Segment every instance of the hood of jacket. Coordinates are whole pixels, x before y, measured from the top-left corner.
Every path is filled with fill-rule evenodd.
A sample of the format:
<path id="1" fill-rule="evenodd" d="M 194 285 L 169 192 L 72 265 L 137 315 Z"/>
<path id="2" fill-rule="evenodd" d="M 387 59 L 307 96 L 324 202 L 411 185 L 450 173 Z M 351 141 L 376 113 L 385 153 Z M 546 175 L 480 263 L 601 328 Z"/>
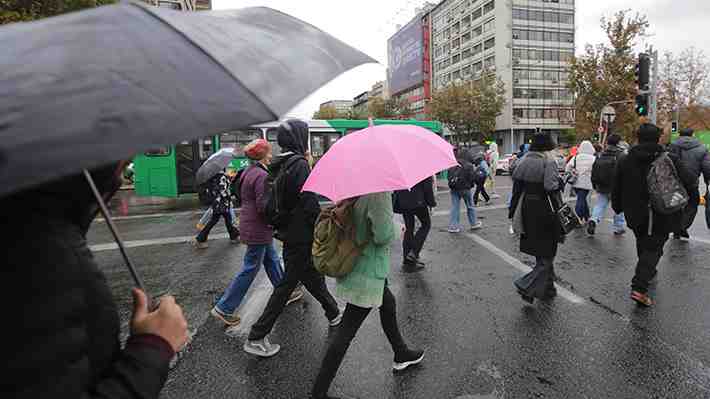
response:
<path id="1" fill-rule="evenodd" d="M 301 155 L 305 155 L 308 150 L 309 127 L 306 122 L 296 119 L 291 119 L 281 123 L 278 128 L 277 142 L 284 152 L 292 152 Z"/>
<path id="2" fill-rule="evenodd" d="M 74 225 L 78 226 L 85 236 L 91 223 L 99 211 L 99 207 L 87 182 L 82 174 L 77 174 L 49 182 L 4 198 L 0 199 L 0 206 L 6 220 L 18 217 L 23 219 L 28 215 L 35 215 L 41 218 L 62 219 Z M 105 202 L 108 203 L 121 186 L 120 170 L 118 170 L 118 163 L 113 163 L 90 171 L 92 177 Z"/>
<path id="3" fill-rule="evenodd" d="M 489 147 L 489 150 L 492 152 L 498 152 L 498 147 L 497 143 L 491 143 Z"/>
<path id="4" fill-rule="evenodd" d="M 647 163 L 649 164 L 658 157 L 659 154 L 664 151 L 664 147 L 659 144 L 651 143 L 644 143 L 635 146 L 631 148 L 628 155 L 629 159 L 635 162 L 640 163 Z"/>
<path id="5" fill-rule="evenodd" d="M 578 154 L 582 154 L 593 155 L 597 152 L 596 151 L 593 145 L 590 141 L 589 141 L 584 140 L 580 145 L 578 150 Z"/>
<path id="6" fill-rule="evenodd" d="M 704 145 L 696 138 L 687 136 L 682 136 L 677 139 L 673 144 L 684 150 L 690 150 Z"/>

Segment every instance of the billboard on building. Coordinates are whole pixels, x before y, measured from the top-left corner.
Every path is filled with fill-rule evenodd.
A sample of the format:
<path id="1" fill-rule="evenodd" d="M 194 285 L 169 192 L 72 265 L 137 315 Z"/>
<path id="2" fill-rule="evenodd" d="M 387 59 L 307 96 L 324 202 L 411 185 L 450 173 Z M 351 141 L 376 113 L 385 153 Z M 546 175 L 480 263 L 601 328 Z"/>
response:
<path id="1" fill-rule="evenodd" d="M 422 23 L 421 18 L 415 18 L 388 40 L 388 80 L 390 93 L 397 93 L 414 86 L 421 84 L 423 80 L 423 44 Z"/>

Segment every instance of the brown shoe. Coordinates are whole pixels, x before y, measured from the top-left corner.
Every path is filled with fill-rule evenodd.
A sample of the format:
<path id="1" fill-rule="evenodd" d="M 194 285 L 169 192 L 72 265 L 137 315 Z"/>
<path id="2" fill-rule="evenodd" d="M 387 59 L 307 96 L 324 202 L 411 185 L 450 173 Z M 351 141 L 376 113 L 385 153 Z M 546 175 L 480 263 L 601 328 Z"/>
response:
<path id="1" fill-rule="evenodd" d="M 654 302 L 651 297 L 644 293 L 637 291 L 632 291 L 630 298 L 642 306 L 647 307 L 654 305 Z"/>

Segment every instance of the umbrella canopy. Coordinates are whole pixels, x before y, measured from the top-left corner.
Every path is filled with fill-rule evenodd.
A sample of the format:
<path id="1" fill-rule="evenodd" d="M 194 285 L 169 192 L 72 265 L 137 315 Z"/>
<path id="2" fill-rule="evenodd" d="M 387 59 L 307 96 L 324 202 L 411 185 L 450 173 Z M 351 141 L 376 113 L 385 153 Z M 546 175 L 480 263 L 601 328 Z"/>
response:
<path id="1" fill-rule="evenodd" d="M 0 185 L 1 196 L 56 178 L 113 161 L 128 158 L 144 150 L 277 119 L 313 91 L 348 69 L 375 60 L 304 22 L 269 8 L 249 8 L 238 10 L 191 13 L 130 4 L 118 4 L 27 23 L 12 24 L 0 28 Z"/>
<path id="2" fill-rule="evenodd" d="M 224 148 L 213 154 L 204 162 L 198 170 L 196 176 L 196 184 L 200 185 L 204 183 L 227 167 L 235 157 L 235 155 L 232 148 Z"/>
<path id="3" fill-rule="evenodd" d="M 304 185 L 303 190 L 318 193 L 336 202 L 345 199 L 372 193 L 409 189 L 426 178 L 458 164 L 453 153 L 453 147 L 439 136 L 424 128 L 411 125 L 380 125 L 362 130 L 348 135 L 336 142 L 318 162 Z"/>

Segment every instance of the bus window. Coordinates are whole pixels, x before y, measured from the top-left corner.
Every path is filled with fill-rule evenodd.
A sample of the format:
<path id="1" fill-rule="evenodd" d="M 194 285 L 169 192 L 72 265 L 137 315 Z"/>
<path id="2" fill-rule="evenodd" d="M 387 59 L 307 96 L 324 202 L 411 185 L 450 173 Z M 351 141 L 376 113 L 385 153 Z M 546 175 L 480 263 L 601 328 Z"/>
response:
<path id="1" fill-rule="evenodd" d="M 157 157 L 166 156 L 170 155 L 170 147 L 163 147 L 161 148 L 151 149 L 145 152 L 145 156 L 152 157 Z"/>
<path id="2" fill-rule="evenodd" d="M 276 128 L 269 128 L 267 131 L 266 135 L 266 139 L 272 144 L 272 150 L 274 155 L 277 155 L 281 153 L 281 147 L 279 146 L 277 141 L 278 131 Z"/>
<path id="3" fill-rule="evenodd" d="M 220 135 L 220 148 L 232 148 L 237 157 L 241 157 L 245 156 L 243 150 L 245 146 L 255 139 L 262 138 L 262 134 L 260 130 L 256 129 L 250 129 L 245 131 L 234 131 Z"/>
<path id="4" fill-rule="evenodd" d="M 311 132 L 311 154 L 316 161 L 322 157 L 332 146 L 340 137 L 340 133 L 331 133 L 315 132 Z"/>
<path id="5" fill-rule="evenodd" d="M 199 160 L 203 161 L 207 160 L 214 152 L 213 143 L 211 137 L 206 137 L 198 140 L 198 148 Z"/>

